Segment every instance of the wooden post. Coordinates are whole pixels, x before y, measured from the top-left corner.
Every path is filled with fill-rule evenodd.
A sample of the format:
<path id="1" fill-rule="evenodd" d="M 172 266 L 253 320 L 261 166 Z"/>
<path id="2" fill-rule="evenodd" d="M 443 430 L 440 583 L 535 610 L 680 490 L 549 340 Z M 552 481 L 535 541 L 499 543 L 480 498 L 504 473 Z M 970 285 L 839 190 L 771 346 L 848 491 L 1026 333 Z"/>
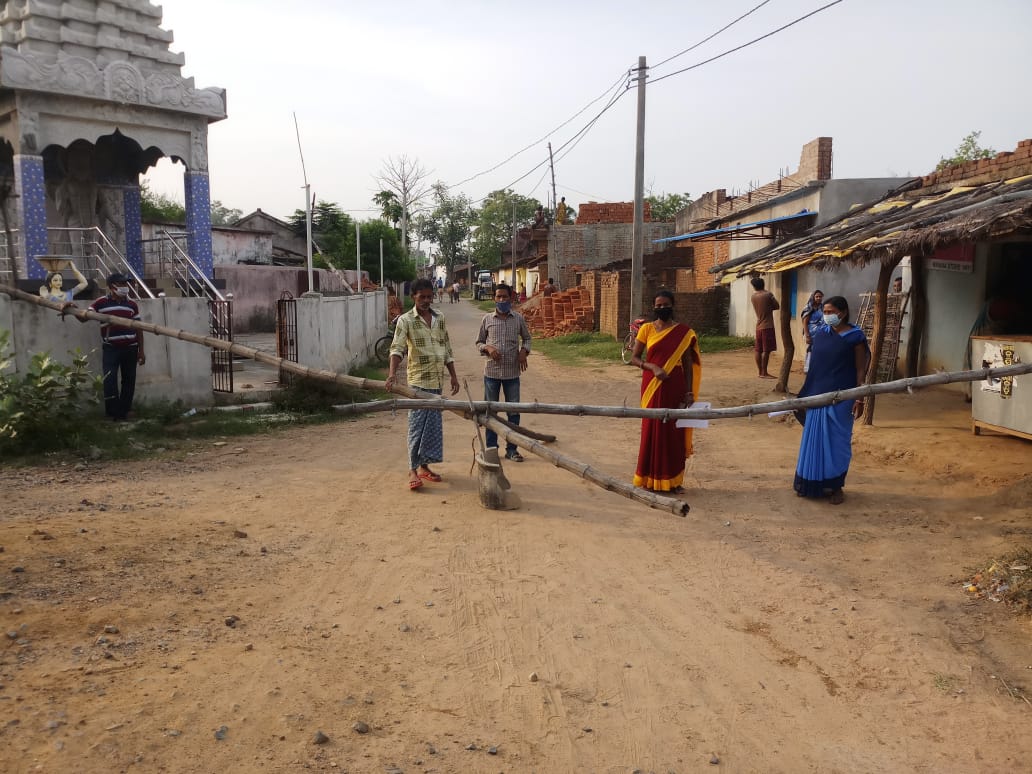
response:
<path id="1" fill-rule="evenodd" d="M 887 311 L 887 294 L 892 275 L 894 271 L 901 261 L 901 257 L 883 260 L 880 265 L 879 274 L 876 292 L 875 311 L 872 334 L 871 349 L 871 360 L 868 370 L 866 384 L 876 383 L 878 367 L 883 350 L 886 331 Z M 872 426 L 875 407 L 875 396 L 871 395 L 865 401 L 863 417 L 863 424 Z"/>
<path id="2" fill-rule="evenodd" d="M 783 361 L 780 367 L 778 379 L 772 392 L 787 393 L 789 388 L 789 380 L 794 358 L 795 347 L 791 329 L 792 318 L 791 309 L 790 288 L 791 284 L 788 277 L 789 272 L 780 272 L 779 277 L 779 291 L 781 308 L 779 309 L 781 334 L 783 350 Z"/>
<path id="3" fill-rule="evenodd" d="M 915 377 L 919 375 L 921 363 L 920 353 L 925 331 L 927 312 L 926 273 L 925 256 L 915 255 L 910 258 L 911 276 L 910 299 L 910 317 L 908 338 L 906 354 L 905 373 L 906 377 Z"/>

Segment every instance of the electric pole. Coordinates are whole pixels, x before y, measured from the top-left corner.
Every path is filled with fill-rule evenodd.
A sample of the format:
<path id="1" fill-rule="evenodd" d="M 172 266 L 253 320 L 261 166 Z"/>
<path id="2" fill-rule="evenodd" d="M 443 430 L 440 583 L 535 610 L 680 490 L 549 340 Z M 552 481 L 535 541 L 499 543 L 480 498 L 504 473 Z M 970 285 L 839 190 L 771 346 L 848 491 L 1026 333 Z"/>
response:
<path id="1" fill-rule="evenodd" d="M 633 324 L 634 320 L 641 315 L 642 308 L 644 212 L 644 141 L 645 119 L 645 90 L 647 73 L 646 56 L 640 56 L 638 61 L 637 94 L 637 114 L 633 219 L 632 228 L 632 237 L 630 315 L 629 325 Z"/>
<path id="2" fill-rule="evenodd" d="M 552 194 L 553 194 L 552 201 L 552 208 L 554 209 L 557 202 L 554 169 L 554 165 L 551 141 L 548 144 L 550 170 L 551 174 Z"/>

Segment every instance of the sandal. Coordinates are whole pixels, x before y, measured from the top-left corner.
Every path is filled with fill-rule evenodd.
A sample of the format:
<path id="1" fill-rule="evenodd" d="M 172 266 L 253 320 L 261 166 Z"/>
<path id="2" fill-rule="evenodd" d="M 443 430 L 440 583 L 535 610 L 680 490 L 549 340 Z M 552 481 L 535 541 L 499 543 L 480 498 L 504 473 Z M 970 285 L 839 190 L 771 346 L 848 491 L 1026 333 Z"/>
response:
<path id="1" fill-rule="evenodd" d="M 829 503 L 833 505 L 838 505 L 844 503 L 844 495 L 843 490 L 839 489 L 832 492 L 829 498 Z"/>
<path id="2" fill-rule="evenodd" d="M 421 488 L 423 485 L 423 481 L 420 479 L 415 479 L 413 480 L 409 480 L 408 485 L 410 490 L 415 490 Z"/>
<path id="3" fill-rule="evenodd" d="M 442 477 L 438 474 L 429 470 L 425 471 L 420 471 L 418 475 L 420 479 L 429 481 L 434 482 L 442 482 Z"/>

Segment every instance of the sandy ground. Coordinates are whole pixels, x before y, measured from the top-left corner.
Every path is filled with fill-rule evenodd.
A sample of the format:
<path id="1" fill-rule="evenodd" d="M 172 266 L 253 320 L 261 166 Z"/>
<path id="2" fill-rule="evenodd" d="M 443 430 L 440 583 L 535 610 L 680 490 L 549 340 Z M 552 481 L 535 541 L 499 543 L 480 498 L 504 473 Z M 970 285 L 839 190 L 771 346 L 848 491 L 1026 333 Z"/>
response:
<path id="1" fill-rule="evenodd" d="M 506 469 L 524 504 L 516 513 L 481 509 L 471 471 L 473 426 L 447 416 L 445 481 L 411 494 L 405 487 L 404 415 L 382 415 L 176 451 L 142 462 L 4 469 L 0 481 L 0 771 L 234 772 L 307 770 L 365 772 L 1015 772 L 1029 769 L 1032 668 L 1029 621 L 961 590 L 968 569 L 1009 548 L 1031 543 L 1032 444 L 1012 438 L 970 435 L 965 403 L 947 391 L 879 399 L 878 427 L 858 430 L 844 506 L 797 499 L 790 487 L 800 428 L 790 420 L 726 420 L 698 433 L 684 519 L 646 508 L 592 486 L 534 456 Z M 637 372 L 618 365 L 569 369 L 535 355 L 523 386 L 524 399 L 619 404 L 637 401 Z M 527 417 L 526 425 L 558 434 L 558 449 L 626 479 L 632 472 L 639 434 L 636 420 Z M 769 398 L 770 383 L 755 379 L 749 352 L 706 357 L 701 398 L 728 406 Z M 443 306 L 460 358 L 460 372 L 477 385 L 481 365 L 470 343 L 480 314 L 466 303 Z"/>

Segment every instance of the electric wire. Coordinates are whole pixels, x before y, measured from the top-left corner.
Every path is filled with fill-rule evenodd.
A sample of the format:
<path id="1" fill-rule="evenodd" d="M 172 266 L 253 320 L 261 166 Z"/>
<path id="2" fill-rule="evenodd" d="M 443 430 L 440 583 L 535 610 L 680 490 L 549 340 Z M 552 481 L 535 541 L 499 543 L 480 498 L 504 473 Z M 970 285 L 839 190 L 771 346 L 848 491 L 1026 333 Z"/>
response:
<path id="1" fill-rule="evenodd" d="M 744 19 L 767 4 L 771 0 L 764 0 L 742 15 L 727 24 L 715 32 L 691 46 L 671 56 L 652 66 L 652 69 L 658 68 L 674 59 L 679 57 L 696 49 Z"/>
<path id="2" fill-rule="evenodd" d="M 772 36 L 844 1 L 842 0 L 833 0 L 833 1 L 761 36 L 709 58 L 685 68 L 663 75 L 652 80 L 653 84 L 663 80 L 703 66 L 731 54 L 741 50 Z"/>
<path id="3" fill-rule="evenodd" d="M 625 84 L 623 89 L 616 91 L 605 106 L 582 128 L 564 143 L 553 150 L 553 154 L 563 150 L 572 143 L 577 143 L 597 122 L 607 111 L 611 109 L 628 90 Z M 506 185 L 494 190 L 505 190 L 510 188 L 528 177 L 544 165 L 549 163 L 548 156 L 519 177 Z M 489 194 L 471 203 L 475 206 L 488 198 Z M 613 91 L 613 87 L 608 91 Z"/>
<path id="4" fill-rule="evenodd" d="M 622 82 L 626 81 L 629 70 L 623 72 L 611 86 L 607 87 L 605 91 L 578 111 L 572 116 L 537 140 L 527 145 L 492 167 L 448 186 L 449 190 L 469 182 L 475 179 L 498 169 L 525 152 L 547 140 L 554 134 L 569 124 L 595 104 L 607 96 Z"/>

